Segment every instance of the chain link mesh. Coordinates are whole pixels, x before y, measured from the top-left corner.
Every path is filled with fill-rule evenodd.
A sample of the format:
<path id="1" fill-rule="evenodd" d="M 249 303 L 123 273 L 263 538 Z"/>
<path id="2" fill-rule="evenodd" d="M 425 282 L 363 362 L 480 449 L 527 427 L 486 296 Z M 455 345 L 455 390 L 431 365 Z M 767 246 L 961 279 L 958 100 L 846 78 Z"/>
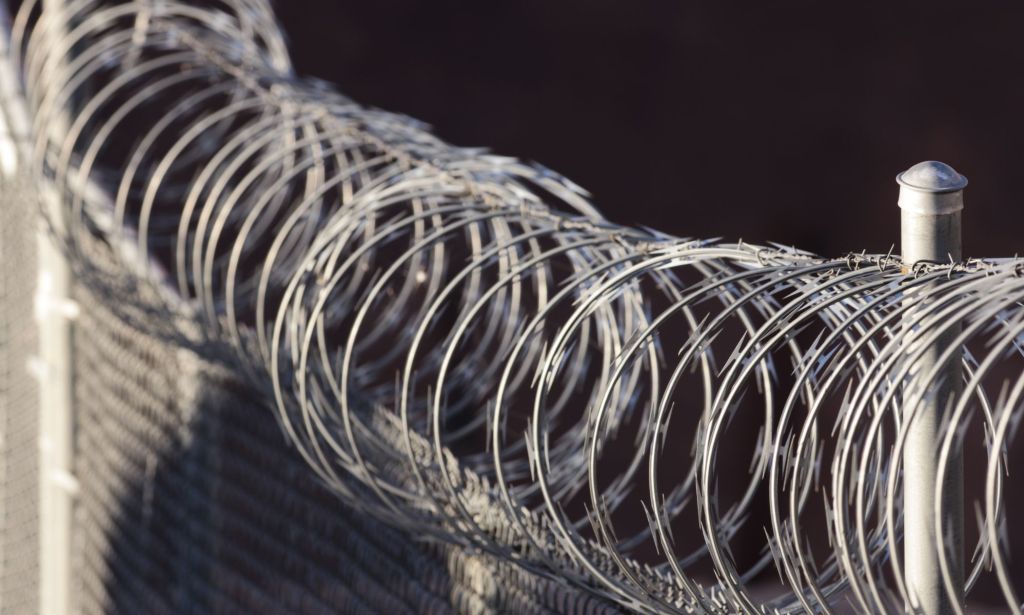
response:
<path id="1" fill-rule="evenodd" d="M 38 387 L 29 370 L 37 345 L 33 307 L 36 264 L 35 200 L 29 181 L 20 176 L 0 177 L 0 613 L 27 613 L 36 610 L 38 571 L 38 449 L 37 445 L 38 411 Z"/>

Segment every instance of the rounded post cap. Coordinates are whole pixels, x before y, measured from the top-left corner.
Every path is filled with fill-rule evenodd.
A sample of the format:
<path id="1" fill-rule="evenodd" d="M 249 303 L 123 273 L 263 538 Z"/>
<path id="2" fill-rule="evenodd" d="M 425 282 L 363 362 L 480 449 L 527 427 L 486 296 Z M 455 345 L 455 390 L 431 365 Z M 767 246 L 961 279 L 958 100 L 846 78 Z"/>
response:
<path id="1" fill-rule="evenodd" d="M 937 161 L 923 161 L 896 176 L 896 180 L 901 186 L 923 192 L 936 194 L 962 191 L 968 183 L 967 178 L 960 174 L 947 164 Z"/>

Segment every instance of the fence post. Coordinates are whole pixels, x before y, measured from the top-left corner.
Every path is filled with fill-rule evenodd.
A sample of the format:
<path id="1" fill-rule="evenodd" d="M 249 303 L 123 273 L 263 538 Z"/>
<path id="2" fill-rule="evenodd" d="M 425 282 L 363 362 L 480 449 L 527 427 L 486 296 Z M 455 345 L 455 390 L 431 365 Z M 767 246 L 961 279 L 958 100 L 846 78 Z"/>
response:
<path id="1" fill-rule="evenodd" d="M 926 392 L 915 391 L 912 401 L 904 399 L 904 418 L 917 408 L 917 415 L 908 429 L 903 455 L 904 483 L 904 562 L 907 591 L 917 612 L 933 615 L 944 615 L 955 612 L 943 584 L 936 537 L 940 536 L 953 555 L 951 565 L 952 576 L 960 589 L 963 584 L 963 463 L 961 450 L 953 452 L 944 481 L 942 506 L 945 513 L 942 527 L 935 527 L 935 508 L 938 504 L 935 483 L 939 469 L 938 456 L 944 413 L 951 411 L 949 401 L 956 398 L 962 390 L 961 353 L 954 353 L 940 369 L 936 385 Z M 899 206 L 901 210 L 901 250 L 905 266 L 910 267 L 919 262 L 945 263 L 962 260 L 961 215 L 966 178 L 947 165 L 935 160 L 917 164 L 896 177 L 900 185 Z M 920 357 L 915 374 L 925 374 L 937 366 L 942 354 L 960 333 L 960 325 L 950 327 L 929 346 Z M 905 327 L 914 327 L 915 311 L 911 309 L 905 312 Z"/>
<path id="2" fill-rule="evenodd" d="M 38 328 L 41 366 L 39 456 L 40 489 L 39 496 L 40 544 L 39 610 L 43 614 L 65 615 L 72 612 L 72 572 L 71 563 L 73 503 L 78 484 L 73 473 L 73 390 L 72 386 L 73 356 L 71 321 L 78 309 L 71 298 L 71 271 L 65 255 L 50 232 L 50 225 L 59 232 L 65 231 L 60 193 L 48 187 L 41 187 L 39 195 L 49 220 L 49 225 L 40 220 L 38 235 L 38 278 L 35 305 Z M 46 27 L 51 20 L 60 26 L 51 28 L 50 35 L 55 40 L 68 24 L 62 23 L 62 12 L 70 3 L 66 0 L 43 0 L 39 27 Z M 46 126 L 55 136 L 65 134 L 69 123 L 64 116 Z"/>

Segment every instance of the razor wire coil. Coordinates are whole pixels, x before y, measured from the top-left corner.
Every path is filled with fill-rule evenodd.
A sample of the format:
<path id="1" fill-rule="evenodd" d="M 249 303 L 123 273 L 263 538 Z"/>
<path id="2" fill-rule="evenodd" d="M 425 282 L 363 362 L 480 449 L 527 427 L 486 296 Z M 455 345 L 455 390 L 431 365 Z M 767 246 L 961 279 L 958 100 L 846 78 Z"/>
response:
<path id="1" fill-rule="evenodd" d="M 644 612 L 833 612 L 848 601 L 860 612 L 898 612 L 909 600 L 901 566 L 901 454 L 915 409 L 941 384 L 941 372 L 921 370 L 921 358 L 962 325 L 942 357 L 962 363 L 963 392 L 951 401 L 939 456 L 946 465 L 964 445 L 979 450 L 975 536 L 965 584 L 994 583 L 1010 611 L 1022 612 L 1011 565 L 1005 479 L 1022 410 L 1023 265 L 1015 258 L 904 266 L 898 256 L 855 254 L 829 259 L 782 246 L 680 238 L 611 223 L 599 214 L 583 189 L 544 167 L 444 143 L 413 119 L 359 106 L 323 84 L 295 76 L 271 9 L 261 0 L 100 2 L 75 0 L 55 9 L 26 1 L 12 29 L 35 134 L 33 168 L 61 197 L 61 217 L 50 222 L 80 279 L 110 290 L 112 303 L 123 284 L 154 284 L 167 296 L 168 323 L 199 322 L 198 333 L 167 330 L 222 351 L 276 407 L 280 427 L 314 472 L 348 503 L 403 529 L 490 553 Z M 137 281 L 104 269 L 94 251 L 112 251 L 137 270 Z M 947 592 L 955 596 L 951 557 L 941 535 L 935 539 Z M 759 521 L 761 540 L 752 557 L 735 552 Z M 771 596 L 754 591 L 770 577 Z"/>

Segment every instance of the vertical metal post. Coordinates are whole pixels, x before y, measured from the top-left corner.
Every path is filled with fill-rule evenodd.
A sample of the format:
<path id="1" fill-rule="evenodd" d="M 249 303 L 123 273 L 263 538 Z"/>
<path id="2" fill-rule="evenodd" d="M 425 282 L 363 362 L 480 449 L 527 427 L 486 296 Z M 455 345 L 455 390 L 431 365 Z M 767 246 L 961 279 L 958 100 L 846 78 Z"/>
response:
<path id="1" fill-rule="evenodd" d="M 35 301 L 39 346 L 38 376 L 40 380 L 39 455 L 40 488 L 39 495 L 39 531 L 40 545 L 39 608 L 41 614 L 66 615 L 72 613 L 72 577 L 71 554 L 74 501 L 78 483 L 73 473 L 74 427 L 72 374 L 73 370 L 72 321 L 77 314 L 77 306 L 71 298 L 71 269 L 52 232 L 66 233 L 61 196 L 55 189 L 40 182 L 39 197 L 47 220 L 39 219 L 37 235 L 37 252 L 38 274 Z M 63 0 L 44 0 L 44 11 L 59 11 Z M 55 131 L 67 130 L 64 118 L 60 118 L 48 127 Z"/>
<path id="2" fill-rule="evenodd" d="M 939 468 L 938 457 L 944 413 L 951 411 L 949 400 L 956 398 L 962 389 L 961 354 L 955 352 L 942 366 L 937 365 L 941 356 L 962 330 L 957 325 L 949 327 L 919 358 L 917 374 L 926 373 L 939 366 L 939 377 L 926 393 L 909 386 L 914 399 L 904 399 L 906 417 L 916 410 L 916 416 L 909 426 L 903 454 L 904 482 L 904 556 L 905 578 L 914 611 L 931 615 L 944 615 L 955 612 L 944 588 L 937 547 L 943 543 L 953 555 L 951 559 L 952 577 L 962 589 L 964 569 L 963 542 L 963 463 L 961 451 L 954 451 L 945 474 L 942 505 L 945 512 L 942 527 L 935 527 L 935 507 L 939 505 L 935 485 Z M 901 209 L 901 250 L 905 265 L 910 266 L 923 261 L 941 263 L 962 260 L 961 215 L 966 178 L 942 162 L 928 161 L 915 165 L 897 177 L 900 188 L 899 205 Z M 906 311 L 906 327 L 914 327 L 914 309 Z M 907 299 L 916 304 L 916 296 Z"/>
<path id="3" fill-rule="evenodd" d="M 38 280 L 35 300 L 40 348 L 37 374 L 40 379 L 39 457 L 40 487 L 39 501 L 40 549 L 40 613 L 70 614 L 71 586 L 71 563 L 70 559 L 73 499 L 78 486 L 72 472 L 73 430 L 71 374 L 71 320 L 77 308 L 69 299 L 70 275 L 68 264 L 46 229 L 41 227 L 38 236 Z"/>

